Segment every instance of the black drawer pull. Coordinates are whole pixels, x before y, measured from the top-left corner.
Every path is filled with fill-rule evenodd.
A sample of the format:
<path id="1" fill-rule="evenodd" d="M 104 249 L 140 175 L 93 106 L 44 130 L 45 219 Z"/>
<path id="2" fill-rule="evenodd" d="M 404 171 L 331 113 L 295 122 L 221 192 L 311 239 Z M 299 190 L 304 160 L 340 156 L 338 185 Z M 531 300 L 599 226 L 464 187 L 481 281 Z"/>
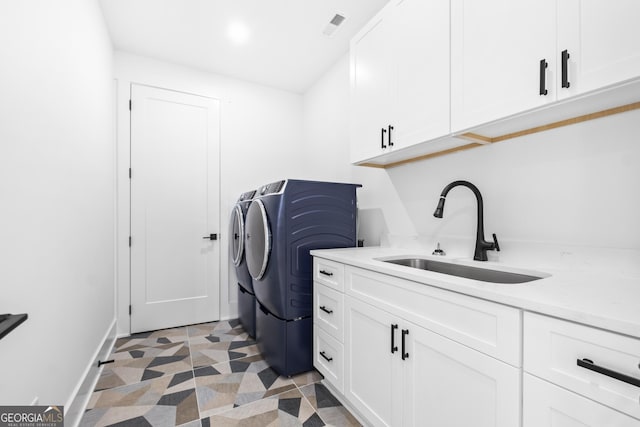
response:
<path id="1" fill-rule="evenodd" d="M 330 277 L 331 276 L 333 276 L 333 273 L 332 272 L 328 272 L 324 270 L 320 270 L 319 273 Z"/>
<path id="2" fill-rule="evenodd" d="M 409 352 L 408 354 L 405 350 L 406 343 L 405 336 L 409 334 L 409 330 L 407 329 L 403 329 L 402 332 L 402 360 L 404 360 L 408 358 L 409 356 Z"/>
<path id="3" fill-rule="evenodd" d="M 319 354 L 326 360 L 329 362 L 332 362 L 333 358 L 332 357 L 328 357 L 323 350 Z"/>
<path id="4" fill-rule="evenodd" d="M 607 368 L 596 365 L 593 361 L 589 359 L 584 358 L 582 359 L 577 359 L 577 365 L 584 368 L 601 374 L 615 379 L 635 386 L 640 388 L 640 379 L 636 378 L 614 371 Z"/>
<path id="5" fill-rule="evenodd" d="M 332 314 L 333 312 L 333 310 L 327 309 L 326 306 L 321 306 L 318 308 L 328 314 Z"/>
<path id="6" fill-rule="evenodd" d="M 398 348 L 395 344 L 395 330 L 398 329 L 398 325 L 396 324 L 392 324 L 391 327 L 391 352 L 392 354 L 396 352 L 398 349 Z"/>
<path id="7" fill-rule="evenodd" d="M 381 128 L 381 148 L 383 149 L 387 148 L 387 147 L 384 142 L 385 133 L 388 131 L 384 128 Z"/>
<path id="8" fill-rule="evenodd" d="M 547 62 L 545 59 L 541 59 L 543 60 L 540 60 L 540 76 L 539 89 L 539 93 L 541 96 L 549 94 L 546 88 L 546 70 L 548 66 Z"/>
<path id="9" fill-rule="evenodd" d="M 390 125 L 388 127 L 388 143 L 389 147 L 393 146 L 394 144 L 392 141 L 392 132 L 394 129 L 394 127 Z"/>
<path id="10" fill-rule="evenodd" d="M 561 72 L 562 84 L 562 88 L 568 88 L 570 87 L 570 83 L 568 80 L 568 60 L 570 56 L 567 50 L 565 50 L 561 52 L 561 65 L 562 67 Z"/>

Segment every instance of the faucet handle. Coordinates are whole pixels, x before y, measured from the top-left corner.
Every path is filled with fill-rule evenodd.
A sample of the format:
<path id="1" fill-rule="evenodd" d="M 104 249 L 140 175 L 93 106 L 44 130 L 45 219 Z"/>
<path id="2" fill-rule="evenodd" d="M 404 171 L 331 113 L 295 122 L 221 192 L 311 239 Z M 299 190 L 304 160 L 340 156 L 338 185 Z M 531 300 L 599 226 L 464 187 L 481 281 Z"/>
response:
<path id="1" fill-rule="evenodd" d="M 500 251 L 500 248 L 497 237 L 495 233 L 492 234 L 494 243 L 494 248 L 496 251 Z"/>
<path id="2" fill-rule="evenodd" d="M 432 255 L 435 255 L 442 256 L 446 255 L 445 251 L 441 249 L 439 241 L 437 244 L 437 248 L 432 252 Z"/>

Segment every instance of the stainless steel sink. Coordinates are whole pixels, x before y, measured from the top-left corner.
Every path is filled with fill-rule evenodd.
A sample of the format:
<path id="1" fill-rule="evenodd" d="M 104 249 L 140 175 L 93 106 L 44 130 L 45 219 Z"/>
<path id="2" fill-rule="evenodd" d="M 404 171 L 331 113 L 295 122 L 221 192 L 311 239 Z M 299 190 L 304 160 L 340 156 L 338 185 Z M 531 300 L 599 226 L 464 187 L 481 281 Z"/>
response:
<path id="1" fill-rule="evenodd" d="M 486 282 L 508 284 L 516 284 L 528 282 L 543 278 L 544 277 L 496 270 L 475 267 L 459 264 L 435 261 L 421 258 L 406 258 L 402 259 L 382 260 L 385 262 L 449 275 L 477 280 Z"/>

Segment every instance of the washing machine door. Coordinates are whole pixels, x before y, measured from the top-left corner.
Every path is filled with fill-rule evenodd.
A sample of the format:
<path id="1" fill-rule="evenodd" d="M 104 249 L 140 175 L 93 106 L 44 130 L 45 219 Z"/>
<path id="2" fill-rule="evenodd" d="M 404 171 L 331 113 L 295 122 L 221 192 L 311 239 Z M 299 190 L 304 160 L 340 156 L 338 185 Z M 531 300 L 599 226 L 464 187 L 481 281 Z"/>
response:
<path id="1" fill-rule="evenodd" d="M 271 233 L 267 213 L 264 205 L 260 199 L 251 202 L 245 218 L 245 234 L 246 252 L 245 254 L 248 270 L 253 279 L 258 280 L 262 278 L 266 270 L 271 252 Z"/>
<path id="2" fill-rule="evenodd" d="M 230 243 L 230 251 L 233 264 L 237 267 L 241 264 L 242 258 L 244 254 L 244 232 L 245 234 L 244 217 L 241 206 L 237 204 L 232 211 L 230 223 L 230 234 L 231 238 Z"/>

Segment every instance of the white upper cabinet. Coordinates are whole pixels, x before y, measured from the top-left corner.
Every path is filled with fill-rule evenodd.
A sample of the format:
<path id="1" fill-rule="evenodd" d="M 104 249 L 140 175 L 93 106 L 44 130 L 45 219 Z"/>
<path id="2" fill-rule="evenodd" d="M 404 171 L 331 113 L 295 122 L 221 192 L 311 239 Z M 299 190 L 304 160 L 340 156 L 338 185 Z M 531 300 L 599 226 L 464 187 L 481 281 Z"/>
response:
<path id="1" fill-rule="evenodd" d="M 391 63 L 389 43 L 390 33 L 388 21 L 386 17 L 389 6 L 387 6 L 352 40 L 350 52 L 351 96 L 351 157 L 353 162 L 377 155 L 387 147 L 386 129 L 389 121 L 388 112 L 391 97 L 390 93 L 391 79 Z"/>
<path id="2" fill-rule="evenodd" d="M 453 131 L 463 130 L 546 104 L 553 100 L 555 91 L 556 35 L 556 25 L 555 0 L 451 0 L 451 125 Z"/>
<path id="3" fill-rule="evenodd" d="M 392 0 L 351 40 L 351 120 L 350 139 L 352 163 L 374 166 L 390 166 L 444 152 L 472 147 L 466 139 L 456 137 L 468 132 L 476 135 L 465 135 L 475 141 L 507 136 L 585 115 L 636 103 L 640 93 L 640 0 Z"/>
<path id="4" fill-rule="evenodd" d="M 561 82 L 564 70 L 568 87 L 558 88 L 558 98 L 564 98 L 587 92 L 640 77 L 640 3 L 636 0 L 614 0 L 610 1 L 594 0 L 563 0 L 558 2 L 558 60 L 563 61 L 562 52 L 567 51 L 566 68 L 561 61 L 559 70 Z"/>
<path id="5" fill-rule="evenodd" d="M 449 53 L 449 0 L 402 0 L 397 2 L 393 17 L 393 30 L 396 40 L 394 46 L 395 62 L 395 77 L 392 92 L 395 96 L 392 104 L 394 108 L 391 114 L 391 123 L 394 127 L 391 137 L 392 142 L 397 149 L 403 148 L 448 134 L 450 130 L 449 93 L 450 86 Z"/>
<path id="6" fill-rule="evenodd" d="M 449 0 L 393 0 L 352 39 L 351 46 L 351 161 L 356 163 L 387 153 L 446 135 L 450 132 L 449 118 Z"/>
<path id="7" fill-rule="evenodd" d="M 456 133 L 499 120 L 562 100 L 640 78 L 640 10 L 640 2 L 633 0 L 617 0 L 606 2 L 599 0 L 451 0 L 451 78 L 452 131 Z M 617 95 L 612 94 L 613 99 L 585 103 L 584 111 L 574 108 L 579 115 L 614 106 Z M 552 121 L 554 117 L 566 118 L 563 111 L 556 109 L 546 117 Z M 529 123 L 526 118 L 518 118 L 513 123 L 516 130 L 519 123 Z M 628 97 L 620 97 L 618 105 L 628 102 Z"/>

